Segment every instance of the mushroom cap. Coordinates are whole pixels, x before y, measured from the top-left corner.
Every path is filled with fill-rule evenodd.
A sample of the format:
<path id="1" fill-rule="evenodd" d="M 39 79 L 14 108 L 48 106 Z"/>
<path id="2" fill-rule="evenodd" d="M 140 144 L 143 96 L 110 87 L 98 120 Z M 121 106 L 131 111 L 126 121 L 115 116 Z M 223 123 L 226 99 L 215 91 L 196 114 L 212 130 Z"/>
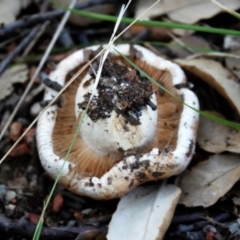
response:
<path id="1" fill-rule="evenodd" d="M 113 101 L 114 107 L 106 118 L 92 119 L 90 114 L 86 115 L 81 126 L 79 134 L 66 161 L 64 159 L 77 128 L 79 120 L 83 113 L 83 102 L 87 95 L 93 91 L 94 81 L 86 70 L 75 80 L 63 94 L 63 105 L 60 109 L 54 105 L 49 107 L 39 118 L 37 129 L 37 142 L 40 160 L 43 166 L 50 176 L 56 178 L 61 168 L 62 170 L 59 182 L 72 191 L 78 194 L 87 196 L 97 199 L 109 199 L 121 197 L 137 186 L 145 182 L 154 181 L 176 175 L 185 169 L 191 159 L 194 152 L 198 122 L 198 113 L 187 106 L 199 109 L 197 96 L 190 90 L 184 87 L 179 89 L 174 87 L 186 82 L 185 75 L 179 66 L 154 54 L 150 51 L 138 45 L 121 44 L 114 47 L 122 54 L 127 56 L 144 71 L 176 96 L 184 101 L 186 105 L 165 93 L 157 85 L 151 84 L 152 92 L 149 98 L 156 109 L 147 104 L 143 103 L 139 109 L 140 114 L 136 117 L 138 113 L 134 112 L 133 117 L 138 119 L 139 123 L 135 124 L 126 116 L 126 112 L 116 110 L 118 100 Z M 76 52 L 60 62 L 55 71 L 50 74 L 50 79 L 64 85 L 73 73 L 89 60 L 89 53 L 97 50 L 100 46 L 93 46 Z M 110 54 L 111 61 L 116 62 L 121 61 L 121 65 L 125 67 L 123 71 L 129 76 L 128 71 L 133 71 L 116 51 L 112 50 Z M 55 90 L 47 88 L 45 93 L 44 100 L 51 100 L 56 94 Z M 118 90 L 113 92 L 113 99 L 117 99 L 119 94 Z M 100 90 L 97 88 L 96 99 L 100 98 Z M 127 107 L 127 114 L 132 114 L 132 109 Z M 136 75 L 133 82 L 140 77 Z M 124 88 L 128 93 L 130 88 Z"/>

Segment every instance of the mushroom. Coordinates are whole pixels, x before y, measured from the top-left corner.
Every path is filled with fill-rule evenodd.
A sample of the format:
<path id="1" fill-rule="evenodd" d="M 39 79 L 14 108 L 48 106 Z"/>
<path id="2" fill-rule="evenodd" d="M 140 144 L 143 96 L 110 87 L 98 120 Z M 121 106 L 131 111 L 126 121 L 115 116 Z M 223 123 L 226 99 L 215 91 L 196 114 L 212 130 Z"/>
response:
<path id="1" fill-rule="evenodd" d="M 80 74 L 70 86 L 62 93 L 60 105 L 52 105 L 45 110 L 39 119 L 37 129 L 37 144 L 41 163 L 51 177 L 56 178 L 60 170 L 64 163 L 59 181 L 68 189 L 78 194 L 104 200 L 121 197 L 142 183 L 166 178 L 179 173 L 184 170 L 189 163 L 195 150 L 196 135 L 198 126 L 198 113 L 189 107 L 199 109 L 198 100 L 195 94 L 187 88 L 185 75 L 179 66 L 158 56 L 150 51 L 138 45 L 121 44 L 116 46 L 117 51 L 126 56 L 162 86 L 183 101 L 186 105 L 169 95 L 156 85 L 152 83 L 129 65 L 116 51 L 111 50 L 108 58 L 104 64 L 102 74 L 90 104 L 71 152 L 66 160 L 65 165 L 64 160 L 81 118 L 85 110 L 94 86 L 95 73 L 98 68 L 99 62 L 95 61 L 91 67 Z M 76 52 L 59 63 L 57 67 L 49 76 L 53 84 L 49 84 L 45 91 L 44 101 L 49 101 L 56 95 L 58 91 L 71 77 L 81 67 L 99 50 L 99 46 L 92 46 Z M 52 86 L 57 85 L 57 90 Z"/>

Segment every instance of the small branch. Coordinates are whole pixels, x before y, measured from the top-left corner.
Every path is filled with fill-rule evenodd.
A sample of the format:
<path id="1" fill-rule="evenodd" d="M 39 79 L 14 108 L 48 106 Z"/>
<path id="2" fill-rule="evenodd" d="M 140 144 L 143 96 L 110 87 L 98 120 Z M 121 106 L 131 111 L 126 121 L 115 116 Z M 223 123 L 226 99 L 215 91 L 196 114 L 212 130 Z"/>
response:
<path id="1" fill-rule="evenodd" d="M 0 69 L 0 77 L 1 75 L 12 61 L 19 53 L 23 51 L 28 44 L 35 38 L 35 36 L 38 32 L 40 28 L 40 25 L 38 25 L 38 26 L 31 30 L 31 31 L 22 41 L 7 57 L 6 59 L 1 62 Z"/>
<path id="2" fill-rule="evenodd" d="M 59 9 L 61 10 L 56 10 L 44 13 L 35 14 L 30 16 L 25 16 L 21 19 L 18 20 L 13 23 L 3 26 L 0 30 L 0 37 L 2 37 L 13 32 L 14 31 L 18 29 L 24 28 L 46 21 L 54 19 L 54 18 L 62 16 L 65 12 L 65 10 Z M 116 1 L 112 0 L 91 0 L 93 1 L 88 1 L 83 3 L 77 4 L 75 9 L 83 9 L 102 4 L 110 3 L 114 3 Z"/>
<path id="3" fill-rule="evenodd" d="M 59 228 L 53 227 L 43 227 L 43 229 L 41 234 L 41 238 L 46 239 L 75 239 L 79 235 L 83 236 L 87 236 L 91 234 L 96 235 L 106 232 L 106 227 L 99 228 L 88 226 L 84 226 L 82 227 L 57 227 Z M 0 215 L 0 230 L 1 234 L 6 234 L 6 235 L 27 237 L 28 238 L 32 238 L 33 235 L 36 227 L 36 225 L 30 222 L 24 217 L 18 220 L 13 220 L 8 218 L 3 215 Z"/>
<path id="4" fill-rule="evenodd" d="M 191 222 L 190 223 L 198 221 L 203 219 L 204 215 L 204 212 L 197 212 L 199 213 L 186 214 L 180 215 L 176 215 L 173 217 L 172 224 L 180 224 L 187 223 Z"/>

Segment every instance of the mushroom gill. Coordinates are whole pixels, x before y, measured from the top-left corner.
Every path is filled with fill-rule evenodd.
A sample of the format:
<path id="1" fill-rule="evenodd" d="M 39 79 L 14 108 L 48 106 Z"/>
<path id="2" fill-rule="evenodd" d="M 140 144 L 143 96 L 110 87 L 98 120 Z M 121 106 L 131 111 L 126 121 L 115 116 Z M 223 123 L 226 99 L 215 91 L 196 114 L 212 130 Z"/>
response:
<path id="1" fill-rule="evenodd" d="M 174 150 L 177 143 L 177 132 L 183 106 L 181 102 L 178 101 L 154 84 L 151 84 L 152 90 L 156 97 L 157 113 L 157 121 L 153 135 L 149 141 L 144 145 L 140 147 L 126 151 L 120 148 L 119 151 L 107 154 L 99 154 L 99 152 L 93 150 L 83 138 L 79 134 L 77 137 L 67 161 L 75 164 L 74 170 L 76 170 L 83 177 L 89 177 L 93 176 L 100 177 L 105 173 L 111 169 L 113 165 L 121 160 L 126 156 L 147 153 L 154 148 L 158 148 L 161 152 L 164 149 Z M 67 152 L 77 130 L 81 113 L 76 121 L 75 109 L 76 101 L 75 96 L 81 83 L 88 72 L 86 71 L 79 76 L 78 76 L 62 95 L 62 107 L 58 108 L 56 122 L 53 131 L 53 146 L 55 154 L 62 158 L 66 156 Z M 158 69 L 141 60 L 130 56 L 126 56 L 161 85 L 177 97 L 181 98 L 178 93 L 177 89 L 173 85 L 170 72 Z M 111 61 L 121 61 L 121 64 L 127 65 L 127 64 L 122 57 L 112 57 Z M 68 81 L 71 75 L 75 73 L 80 66 L 68 74 L 66 81 Z M 108 138 L 112 138 L 110 134 Z"/>

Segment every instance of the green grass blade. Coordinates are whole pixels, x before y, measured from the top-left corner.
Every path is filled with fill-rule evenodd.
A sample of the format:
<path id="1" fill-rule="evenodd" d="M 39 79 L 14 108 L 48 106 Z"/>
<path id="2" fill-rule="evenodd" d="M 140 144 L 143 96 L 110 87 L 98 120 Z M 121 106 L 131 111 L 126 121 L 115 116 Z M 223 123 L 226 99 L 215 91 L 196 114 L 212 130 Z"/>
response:
<path id="1" fill-rule="evenodd" d="M 240 19 L 240 14 L 235 11 L 231 9 L 226 7 L 226 6 L 215 0 L 212 0 L 212 2 L 221 8 L 225 11 L 229 13 L 231 15 L 239 19 Z"/>
<path id="2" fill-rule="evenodd" d="M 141 75 L 149 79 L 152 83 L 156 85 L 163 90 L 168 94 L 186 106 L 190 108 L 194 111 L 198 112 L 199 114 L 212 120 L 222 124 L 236 129 L 240 129 L 240 124 L 229 121 L 215 116 L 200 110 L 196 109 L 182 101 L 181 99 L 177 97 L 157 82 L 141 69 L 136 65 L 128 58 L 122 54 L 115 48 L 113 49 L 120 55 L 133 67 L 140 72 Z"/>
<path id="3" fill-rule="evenodd" d="M 240 31 L 226 29 L 220 28 L 209 27 L 194 25 L 176 23 L 164 22 L 160 21 L 146 20 L 139 20 L 135 22 L 137 23 L 136 24 L 147 26 L 155 26 L 159 27 L 172 28 L 189 30 L 219 34 L 226 35 L 231 35 L 240 36 Z M 118 17 L 104 14 L 90 12 L 88 11 L 73 9 L 71 9 L 63 5 L 61 5 L 54 0 L 50 0 L 48 1 L 57 6 L 70 11 L 75 14 L 87 17 L 105 21 L 116 22 Z M 129 24 L 130 24 L 136 19 L 123 17 L 121 20 L 121 22 Z"/>
<path id="4" fill-rule="evenodd" d="M 52 197 L 54 192 L 57 185 L 62 172 L 68 158 L 72 150 L 72 149 L 77 137 L 82 125 L 82 124 L 87 112 L 87 108 L 83 113 L 80 119 L 77 130 L 76 131 L 69 147 L 66 155 L 64 158 L 64 162 L 61 167 L 60 171 L 59 171 L 57 176 L 54 182 L 53 187 L 52 187 L 47 199 L 46 203 L 44 205 L 42 212 L 42 214 L 36 228 L 36 230 L 34 234 L 34 237 L 36 234 L 36 238 L 32 238 L 35 240 L 39 239 L 38 237 L 40 236 L 42 228 L 43 222 L 43 217 L 48 206 Z"/>
<path id="5" fill-rule="evenodd" d="M 40 218 L 34 233 L 33 240 L 36 240 L 40 239 L 41 234 L 43 226 L 43 220 Z"/>
<path id="6" fill-rule="evenodd" d="M 203 26 L 185 24 L 175 23 L 163 22 L 161 21 L 145 20 L 140 20 L 136 21 L 136 24 L 147 26 L 153 26 L 169 28 L 175 28 L 179 29 L 192 30 L 201 32 L 216 33 L 214 34 L 231 35 L 240 36 L 240 31 L 226 29 L 220 28 L 207 27 Z M 116 22 L 117 18 L 116 16 L 112 16 L 103 14 L 95 13 L 90 12 L 81 10 L 71 9 L 72 12 L 79 15 L 105 21 Z M 132 23 L 135 20 L 132 18 L 128 18 L 124 17 L 121 21 L 128 24 Z"/>

